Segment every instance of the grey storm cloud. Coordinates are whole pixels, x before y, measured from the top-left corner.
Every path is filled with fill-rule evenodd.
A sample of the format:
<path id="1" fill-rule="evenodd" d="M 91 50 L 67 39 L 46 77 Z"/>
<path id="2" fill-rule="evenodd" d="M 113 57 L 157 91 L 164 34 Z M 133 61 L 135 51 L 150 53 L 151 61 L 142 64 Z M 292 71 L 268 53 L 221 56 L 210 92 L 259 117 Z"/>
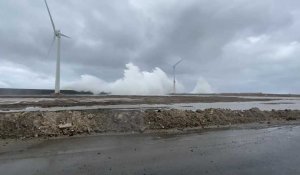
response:
<path id="1" fill-rule="evenodd" d="M 204 83 L 205 88 L 209 84 L 213 92 L 261 92 L 284 93 L 300 93 L 300 42 L 300 35 L 299 31 L 300 23 L 300 2 L 296 0 L 279 1 L 275 0 L 187 0 L 89 0 L 85 1 L 73 0 L 48 0 L 49 5 L 56 25 L 63 33 L 69 35 L 73 39 L 62 39 L 62 82 L 73 82 L 80 79 L 81 75 L 89 75 L 107 82 L 112 82 L 118 79 L 122 79 L 126 63 L 132 63 L 139 67 L 141 71 L 150 72 L 157 66 L 171 78 L 172 66 L 181 56 L 184 60 L 178 69 L 178 79 L 187 92 L 192 91 L 196 85 L 200 87 L 199 81 Z M 43 0 L 13 0 L 7 1 L 1 0 L 0 23 L 0 87 L 29 88 L 52 88 L 53 84 L 55 63 L 55 46 L 47 57 L 53 34 L 49 18 Z M 37 79 L 34 83 L 29 79 Z"/>

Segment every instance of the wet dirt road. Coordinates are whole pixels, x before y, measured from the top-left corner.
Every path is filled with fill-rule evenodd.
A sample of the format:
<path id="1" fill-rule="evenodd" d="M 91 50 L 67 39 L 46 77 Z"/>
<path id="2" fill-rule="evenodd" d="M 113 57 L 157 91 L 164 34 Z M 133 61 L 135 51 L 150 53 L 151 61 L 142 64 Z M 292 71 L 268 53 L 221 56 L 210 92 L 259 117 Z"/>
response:
<path id="1" fill-rule="evenodd" d="M 176 134 L 170 135 L 155 134 L 131 135 L 97 136 L 65 138 L 51 140 L 5 141 L 0 141 L 0 174 L 113 174 L 225 174 L 271 174 L 276 175 L 287 174 L 291 175 L 296 174 L 300 174 L 300 126 L 290 126 L 292 125 L 260 129 L 243 129 L 212 131 L 180 135 Z"/>
<path id="2" fill-rule="evenodd" d="M 246 110 L 253 108 L 258 108 L 261 110 L 265 110 L 269 111 L 273 110 L 286 110 L 284 109 L 296 110 L 300 109 L 300 97 L 284 97 L 276 96 L 272 97 L 246 96 L 234 96 L 210 95 L 201 96 L 196 95 L 192 96 L 128 96 L 120 97 L 110 96 L 106 97 L 96 96 L 85 97 L 75 96 L 67 96 L 59 98 L 54 98 L 50 96 L 48 98 L 36 97 L 37 98 L 29 97 L 25 98 L 17 97 L 7 97 L 5 98 L 0 96 L 0 113 L 17 112 L 51 111 L 59 111 L 78 110 L 82 111 L 86 110 L 105 109 L 117 109 L 126 110 L 130 109 L 135 110 L 158 109 L 174 109 L 187 110 L 208 109 L 212 108 L 217 109 Z"/>

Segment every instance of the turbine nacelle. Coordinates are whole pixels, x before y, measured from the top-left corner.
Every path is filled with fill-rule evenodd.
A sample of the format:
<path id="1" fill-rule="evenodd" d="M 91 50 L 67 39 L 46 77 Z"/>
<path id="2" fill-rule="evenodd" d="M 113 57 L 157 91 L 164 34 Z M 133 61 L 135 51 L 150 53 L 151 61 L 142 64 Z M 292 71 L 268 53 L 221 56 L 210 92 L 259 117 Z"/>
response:
<path id="1" fill-rule="evenodd" d="M 60 32 L 62 31 L 59 30 L 55 30 L 55 35 L 54 33 L 55 37 L 61 38 L 62 37 L 68 38 L 72 38 Z"/>
<path id="2" fill-rule="evenodd" d="M 61 34 L 60 30 L 56 30 L 55 33 L 56 38 L 57 37 L 61 37 Z"/>

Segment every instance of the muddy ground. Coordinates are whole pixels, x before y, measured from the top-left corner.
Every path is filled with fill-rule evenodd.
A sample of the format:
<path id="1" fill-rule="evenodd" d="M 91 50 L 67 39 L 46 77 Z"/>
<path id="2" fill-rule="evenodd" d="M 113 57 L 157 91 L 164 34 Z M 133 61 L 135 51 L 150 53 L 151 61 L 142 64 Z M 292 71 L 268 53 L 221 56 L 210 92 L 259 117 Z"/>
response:
<path id="1" fill-rule="evenodd" d="M 186 110 L 150 110 L 142 111 L 132 110 L 128 111 L 122 110 L 97 110 L 75 111 L 41 112 L 0 113 L 0 135 L 1 139 L 12 138 L 53 137 L 62 136 L 70 136 L 82 134 L 87 134 L 111 132 L 143 132 L 155 130 L 181 129 L 188 128 L 205 128 L 213 126 L 221 126 L 237 124 L 242 124 L 258 122 L 282 122 L 298 120 L 300 119 L 300 110 L 264 111 L 255 108 L 243 111 L 238 111 L 222 109 L 212 109 L 192 111 Z"/>
<path id="2" fill-rule="evenodd" d="M 0 96 L 0 110 L 6 110 L 23 109 L 27 107 L 40 107 L 44 108 L 53 107 L 59 107 L 82 106 L 107 105 L 124 105 L 147 104 L 163 104 L 186 103 L 203 103 L 226 102 L 237 102 L 260 101 L 269 101 L 272 99 L 264 98 L 250 98 L 244 97 L 222 96 L 213 95 L 209 96 L 197 96 L 199 95 L 189 96 L 69 96 L 66 95 L 57 97 L 49 96 Z M 7 100 L 8 102 L 4 101 Z"/>

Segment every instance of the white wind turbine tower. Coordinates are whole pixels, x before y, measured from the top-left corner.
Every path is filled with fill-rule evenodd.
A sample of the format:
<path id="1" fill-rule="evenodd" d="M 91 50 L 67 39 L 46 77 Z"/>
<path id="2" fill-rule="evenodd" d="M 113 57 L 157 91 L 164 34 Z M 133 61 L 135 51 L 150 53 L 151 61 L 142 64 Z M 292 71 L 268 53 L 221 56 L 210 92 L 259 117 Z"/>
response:
<path id="1" fill-rule="evenodd" d="M 57 40 L 57 53 L 56 70 L 55 87 L 55 94 L 59 94 L 60 92 L 60 57 L 61 41 L 60 42 L 61 37 L 71 38 L 70 37 L 60 32 L 60 30 L 57 30 L 55 27 L 50 11 L 46 0 L 44 0 L 47 8 L 53 29 L 54 33 L 54 37 L 52 43 L 52 45 L 55 41 L 56 38 Z"/>
<path id="2" fill-rule="evenodd" d="M 174 77 L 173 82 L 173 92 L 175 95 L 176 91 L 176 66 L 182 62 L 184 60 L 182 59 L 177 62 L 177 63 L 173 65 L 173 79 Z"/>

